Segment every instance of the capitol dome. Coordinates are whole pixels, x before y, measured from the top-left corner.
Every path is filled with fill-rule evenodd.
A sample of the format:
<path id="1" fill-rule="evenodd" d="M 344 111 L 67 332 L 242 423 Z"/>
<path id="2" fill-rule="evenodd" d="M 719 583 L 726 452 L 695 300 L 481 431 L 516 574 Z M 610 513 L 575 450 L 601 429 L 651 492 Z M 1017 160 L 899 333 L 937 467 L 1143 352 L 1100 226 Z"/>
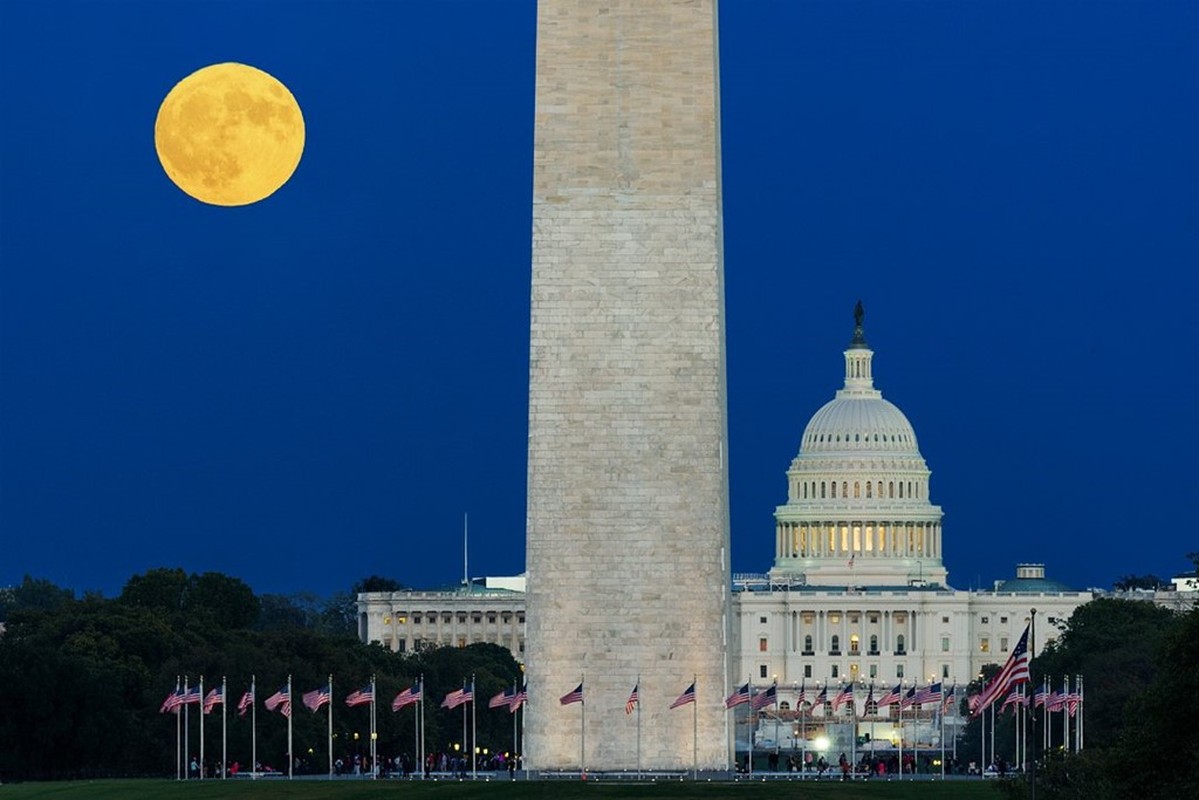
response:
<path id="1" fill-rule="evenodd" d="M 772 578 L 798 584 L 855 586 L 943 585 L 947 576 L 941 560 L 941 509 L 929 502 L 929 470 L 920 453 L 914 429 L 903 413 L 873 386 L 873 352 L 867 344 L 862 325 L 863 313 L 860 302 L 855 312 L 855 331 L 845 357 L 845 384 L 834 397 L 813 415 L 802 434 L 799 452 L 788 471 L 788 502 L 776 510 L 776 556 Z"/>

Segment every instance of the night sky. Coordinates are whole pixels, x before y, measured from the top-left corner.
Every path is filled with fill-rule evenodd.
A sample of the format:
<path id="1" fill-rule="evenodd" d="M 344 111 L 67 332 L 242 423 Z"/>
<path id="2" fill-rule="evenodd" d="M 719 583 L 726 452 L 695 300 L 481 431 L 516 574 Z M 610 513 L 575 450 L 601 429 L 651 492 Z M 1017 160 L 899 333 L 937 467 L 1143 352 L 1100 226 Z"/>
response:
<path id="1" fill-rule="evenodd" d="M 471 574 L 507 575 L 524 569 L 535 12 L 534 0 L 349 2 L 69 2 L 4 0 L 0 23 L 0 587 L 29 575 L 113 595 L 131 574 L 162 565 L 239 575 L 259 592 L 340 592 L 371 573 L 427 589 L 461 580 L 463 515 L 469 513 Z M 720 9 L 722 118 L 733 571 L 764 572 L 773 560 L 773 508 L 787 499 L 785 474 L 808 418 L 841 386 L 855 300 L 863 300 L 878 389 L 909 416 L 932 474 L 931 499 L 944 508 L 944 551 L 951 584 L 961 589 L 1012 576 L 1016 561 L 1045 561 L 1049 575 L 1078 587 L 1105 586 L 1125 573 L 1177 574 L 1199 538 L 1199 5 L 1180 2 L 849 2 L 725 0 Z M 164 175 L 153 149 L 154 117 L 166 92 L 194 69 L 235 60 L 267 70 L 290 88 L 305 112 L 307 147 L 293 179 L 267 201 L 240 209 L 206 206 L 181 193 Z"/>

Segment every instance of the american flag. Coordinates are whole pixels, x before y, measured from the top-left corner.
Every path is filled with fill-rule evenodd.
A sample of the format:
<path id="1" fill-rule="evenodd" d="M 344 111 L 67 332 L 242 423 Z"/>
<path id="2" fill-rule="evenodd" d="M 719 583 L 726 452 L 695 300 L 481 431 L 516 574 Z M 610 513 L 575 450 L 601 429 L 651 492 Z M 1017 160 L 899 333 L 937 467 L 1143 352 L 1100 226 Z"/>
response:
<path id="1" fill-rule="evenodd" d="M 302 696 L 302 700 L 305 706 L 315 713 L 322 705 L 330 702 L 331 696 L 330 686 L 325 686 L 306 693 Z"/>
<path id="2" fill-rule="evenodd" d="M 359 690 L 354 691 L 347 696 L 345 700 L 346 705 L 351 707 L 361 705 L 372 703 L 375 699 L 374 694 L 374 685 L 371 683 Z"/>
<path id="3" fill-rule="evenodd" d="M 873 704 L 877 709 L 877 704 L 875 704 L 873 690 L 873 683 L 871 682 L 869 686 L 868 693 L 864 706 L 863 705 L 864 709 L 868 709 Z"/>
<path id="4" fill-rule="evenodd" d="M 267 698 L 264 702 L 264 706 L 270 711 L 275 711 L 282 706 L 287 706 L 280 711 L 287 717 L 290 712 L 290 683 L 282 687 L 274 694 Z"/>
<path id="5" fill-rule="evenodd" d="M 1029 681 L 1030 676 L 1029 671 L 1030 656 L 1028 650 L 1028 641 L 1030 626 L 1027 626 L 1005 664 L 983 690 L 980 703 L 976 713 L 980 713 L 997 700 L 1008 693 L 1014 687 Z"/>
<path id="6" fill-rule="evenodd" d="M 1001 713 L 1006 710 L 1008 706 L 1017 707 L 1023 705 L 1027 705 L 1027 699 L 1020 692 L 1018 687 L 1012 690 L 1002 704 L 1000 708 Z"/>
<path id="7" fill-rule="evenodd" d="M 956 689 L 956 686 L 951 686 L 945 694 L 942 709 L 942 713 L 947 713 L 952 706 Z"/>
<path id="8" fill-rule="evenodd" d="M 832 710 L 835 712 L 844 704 L 852 701 L 853 697 L 854 685 L 852 681 L 848 686 L 843 686 L 834 697 L 832 701 Z"/>
<path id="9" fill-rule="evenodd" d="M 634 687 L 626 703 L 625 708 L 626 715 L 630 715 L 639 704 L 639 681 Z"/>
<path id="10" fill-rule="evenodd" d="M 823 713 L 825 705 L 828 703 L 827 691 L 827 687 L 823 687 L 816 697 L 813 703 L 813 708 L 821 710 Z"/>
<path id="11" fill-rule="evenodd" d="M 901 711 L 911 707 L 915 702 L 917 688 L 914 685 L 903 697 L 900 703 L 900 707 Z"/>
<path id="12" fill-rule="evenodd" d="M 223 687 L 216 687 L 211 690 L 204 699 L 202 707 L 204 714 L 210 714 L 215 706 L 224 702 L 223 691 Z"/>
<path id="13" fill-rule="evenodd" d="M 687 704 L 691 704 L 695 703 L 696 697 L 696 685 L 694 681 L 670 706 L 671 710 Z"/>
<path id="14" fill-rule="evenodd" d="M 527 684 L 523 684 L 519 692 L 516 693 L 509 704 L 510 713 L 514 713 L 528 700 Z"/>
<path id="15" fill-rule="evenodd" d="M 1049 696 L 1048 686 L 1044 685 L 1036 690 L 1033 700 L 1033 708 L 1044 706 Z"/>
<path id="16" fill-rule="evenodd" d="M 244 693 L 238 704 L 237 709 L 239 716 L 244 716 L 254 703 L 254 690 L 253 687 Z"/>
<path id="17" fill-rule="evenodd" d="M 202 700 L 200 686 L 193 686 L 185 689 L 179 700 L 180 705 L 200 704 Z"/>
<path id="18" fill-rule="evenodd" d="M 488 708 L 491 709 L 503 707 L 509 707 L 515 695 L 515 688 L 511 689 L 506 689 L 491 698 L 488 703 Z"/>
<path id="19" fill-rule="evenodd" d="M 160 709 L 160 713 L 178 712 L 179 707 L 182 703 L 184 692 L 182 688 L 178 687 L 166 697 Z"/>
<path id="20" fill-rule="evenodd" d="M 877 705 L 883 707 L 899 702 L 902 695 L 902 686 L 898 682 L 894 687 L 879 699 Z"/>
<path id="21" fill-rule="evenodd" d="M 1046 711 L 1051 712 L 1061 711 L 1064 707 L 1066 702 L 1066 696 L 1053 690 L 1048 696 L 1045 701 L 1044 707 Z"/>
<path id="22" fill-rule="evenodd" d="M 943 695 L 942 683 L 936 682 L 922 688 L 917 691 L 914 698 L 914 703 L 922 705 L 935 702 L 939 703 L 942 699 Z"/>
<path id="23" fill-rule="evenodd" d="M 770 688 L 760 693 L 752 699 L 752 707 L 755 711 L 763 708 L 769 705 L 774 705 L 777 701 L 777 686 L 773 684 Z"/>
<path id="24" fill-rule="evenodd" d="M 807 701 L 806 686 L 806 682 L 800 684 L 800 686 L 797 691 L 796 708 L 800 710 Z"/>
<path id="25" fill-rule="evenodd" d="M 749 683 L 747 683 L 737 689 L 725 701 L 726 709 L 730 709 L 738 705 L 750 702 L 751 696 Z"/>
<path id="26" fill-rule="evenodd" d="M 564 695 L 560 699 L 560 705 L 566 705 L 576 703 L 583 703 L 584 695 L 584 687 L 582 681 L 576 689 Z"/>
<path id="27" fill-rule="evenodd" d="M 466 697 L 467 693 L 465 689 L 459 689 L 452 691 L 446 695 L 441 704 L 441 708 L 453 709 L 467 702 Z"/>
<path id="28" fill-rule="evenodd" d="M 969 713 L 973 715 L 977 713 L 982 699 L 982 694 L 968 695 L 967 701 Z"/>
<path id="29" fill-rule="evenodd" d="M 421 700 L 421 684 L 416 682 L 413 686 L 397 694 L 393 701 L 391 706 L 393 711 L 397 711 L 408 705 L 414 704 Z"/>
<path id="30" fill-rule="evenodd" d="M 1066 697 L 1066 706 L 1069 717 L 1075 717 L 1081 700 L 1081 695 L 1078 693 L 1072 693 Z"/>

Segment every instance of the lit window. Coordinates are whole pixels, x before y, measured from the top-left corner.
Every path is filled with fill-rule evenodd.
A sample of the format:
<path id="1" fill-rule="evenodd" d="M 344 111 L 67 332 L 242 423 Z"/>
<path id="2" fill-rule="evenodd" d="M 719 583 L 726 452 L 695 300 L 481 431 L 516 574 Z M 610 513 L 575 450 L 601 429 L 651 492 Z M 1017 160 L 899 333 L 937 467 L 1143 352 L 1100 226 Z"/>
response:
<path id="1" fill-rule="evenodd" d="M 836 613 L 830 613 L 829 618 L 830 624 L 840 624 L 840 614 Z"/>
<path id="2" fill-rule="evenodd" d="M 768 652 L 768 642 L 767 637 L 760 637 L 759 642 L 759 652 Z"/>
<path id="3" fill-rule="evenodd" d="M 860 499 L 860 482 L 855 481 L 854 486 L 854 499 Z"/>
<path id="4" fill-rule="evenodd" d="M 985 653 L 990 653 L 990 645 L 989 638 L 983 637 L 980 641 L 980 652 Z"/>
<path id="5" fill-rule="evenodd" d="M 859 637 L 856 633 L 850 636 L 850 652 L 855 654 L 859 652 Z"/>

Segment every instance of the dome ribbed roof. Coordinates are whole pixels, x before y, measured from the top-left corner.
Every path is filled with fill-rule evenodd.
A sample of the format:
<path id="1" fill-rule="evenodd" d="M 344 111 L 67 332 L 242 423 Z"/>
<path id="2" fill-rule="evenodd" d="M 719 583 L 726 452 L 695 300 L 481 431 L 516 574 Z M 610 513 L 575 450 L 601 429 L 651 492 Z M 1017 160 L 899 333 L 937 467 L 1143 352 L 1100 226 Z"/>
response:
<path id="1" fill-rule="evenodd" d="M 850 452 L 858 454 L 869 451 L 918 455 L 919 451 L 914 429 L 904 414 L 894 405 L 881 397 L 839 396 L 826 404 L 814 414 L 805 429 L 801 442 L 800 453 Z"/>

